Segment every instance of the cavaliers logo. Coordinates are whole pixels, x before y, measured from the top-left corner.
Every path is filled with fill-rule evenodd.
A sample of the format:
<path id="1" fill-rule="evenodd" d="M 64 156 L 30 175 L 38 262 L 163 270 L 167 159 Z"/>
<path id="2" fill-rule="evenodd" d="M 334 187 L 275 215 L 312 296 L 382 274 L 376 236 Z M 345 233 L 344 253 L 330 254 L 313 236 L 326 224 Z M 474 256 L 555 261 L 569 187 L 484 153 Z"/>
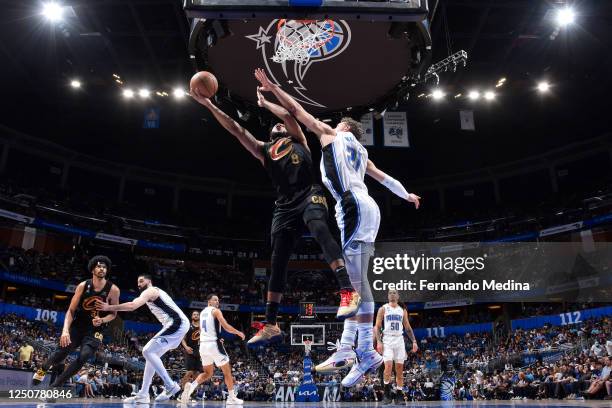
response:
<path id="1" fill-rule="evenodd" d="M 96 301 L 104 302 L 103 298 L 99 296 L 91 296 L 83 301 L 82 305 L 83 309 L 88 311 L 97 310 L 95 309 L 96 303 Z"/>
<path id="2" fill-rule="evenodd" d="M 198 329 L 199 330 L 194 330 L 192 333 L 191 339 L 195 342 L 198 342 L 200 338 L 200 330 Z"/>
<path id="3" fill-rule="evenodd" d="M 93 296 L 86 298 L 82 303 L 82 308 L 87 311 L 89 311 L 92 318 L 98 317 L 99 315 L 97 310 L 96 309 L 96 301 L 100 300 L 98 301 L 104 302 L 103 298 L 99 296 Z"/>
<path id="4" fill-rule="evenodd" d="M 293 147 L 292 142 L 289 138 L 282 138 L 277 141 L 273 143 L 273 145 L 269 147 L 269 155 L 272 160 L 276 161 L 282 158 L 288 154 L 293 151 Z"/>
<path id="5" fill-rule="evenodd" d="M 274 83 L 281 85 L 297 100 L 308 105 L 319 107 L 326 107 L 308 96 L 308 90 L 304 85 L 304 80 L 308 71 L 312 64 L 323 63 L 336 57 L 345 51 L 351 42 L 351 29 L 345 20 L 334 20 L 332 28 L 332 38 L 319 48 L 312 48 L 308 50 L 308 61 L 302 64 L 295 61 L 274 62 L 273 58 L 280 44 L 278 37 L 275 35 L 279 20 L 272 20 L 267 27 L 259 27 L 259 32 L 245 37 L 257 43 L 256 50 L 261 50 L 263 64 L 268 75 Z M 312 30 L 307 24 L 302 27 L 295 28 L 298 32 Z M 331 28 L 326 25 L 323 29 Z M 320 22 L 325 25 L 330 23 Z"/>

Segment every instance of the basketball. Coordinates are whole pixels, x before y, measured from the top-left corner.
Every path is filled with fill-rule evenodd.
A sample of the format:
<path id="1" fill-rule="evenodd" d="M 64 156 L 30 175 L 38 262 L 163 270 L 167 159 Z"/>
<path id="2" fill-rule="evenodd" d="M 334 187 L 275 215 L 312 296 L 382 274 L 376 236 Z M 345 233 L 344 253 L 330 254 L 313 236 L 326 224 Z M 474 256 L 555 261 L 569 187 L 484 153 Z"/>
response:
<path id="1" fill-rule="evenodd" d="M 190 81 L 190 91 L 197 89 L 199 94 L 204 97 L 210 98 L 216 94 L 218 87 L 218 83 L 216 77 L 212 73 L 205 71 L 200 71 L 193 75 Z"/>

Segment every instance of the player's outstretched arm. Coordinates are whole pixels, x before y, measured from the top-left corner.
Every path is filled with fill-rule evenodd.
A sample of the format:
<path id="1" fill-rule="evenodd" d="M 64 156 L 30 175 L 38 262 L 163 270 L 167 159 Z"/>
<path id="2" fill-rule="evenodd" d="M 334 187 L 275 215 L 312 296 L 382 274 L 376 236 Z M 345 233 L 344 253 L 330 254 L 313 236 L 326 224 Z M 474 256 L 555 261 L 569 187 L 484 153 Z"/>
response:
<path id="1" fill-rule="evenodd" d="M 197 89 L 192 89 L 191 96 L 198 102 L 209 109 L 218 122 L 229 132 L 257 159 L 263 164 L 264 157 L 262 152 L 263 142 L 256 139 L 249 131 L 245 129 L 229 116 L 210 101 L 211 100 L 198 94 Z"/>
<path id="2" fill-rule="evenodd" d="M 70 334 L 70 329 L 76 312 L 78 308 L 79 301 L 84 291 L 85 282 L 81 282 L 76 288 L 73 296 L 70 303 L 67 311 L 65 315 L 63 327 L 62 332 L 60 338 L 60 347 L 67 347 L 71 343 Z"/>
<path id="3" fill-rule="evenodd" d="M 404 310 L 403 322 L 404 328 L 406 332 L 408 337 L 412 342 L 412 352 L 415 353 L 418 351 L 418 344 L 412 328 L 409 322 L 408 315 L 408 311 Z"/>
<path id="4" fill-rule="evenodd" d="M 325 123 L 318 120 L 304 109 L 295 99 L 285 92 L 277 85 L 272 83 L 262 69 L 255 70 L 255 76 L 260 83 L 263 91 L 269 91 L 274 94 L 284 108 L 288 110 L 297 120 L 303 124 L 319 138 L 323 146 L 330 144 L 335 136 L 335 130 Z"/>
<path id="5" fill-rule="evenodd" d="M 376 338 L 376 342 L 377 346 L 376 346 L 378 353 L 382 353 L 383 349 L 382 348 L 382 339 L 381 334 L 382 326 L 384 318 L 384 308 L 380 307 L 378 310 L 375 323 L 374 329 L 374 333 Z"/>
<path id="6" fill-rule="evenodd" d="M 421 197 L 415 194 L 409 193 L 399 181 L 395 179 L 376 167 L 374 163 L 370 160 L 368 160 L 366 170 L 366 174 L 367 174 L 382 184 L 388 189 L 396 195 L 401 198 L 415 204 L 416 209 L 418 209 L 420 205 L 420 201 Z"/>
<path id="7" fill-rule="evenodd" d="M 96 301 L 96 308 L 97 310 L 113 312 L 122 311 L 133 311 L 137 309 L 145 304 L 150 301 L 154 301 L 158 296 L 158 291 L 154 288 L 150 287 L 141 293 L 141 295 L 132 301 L 120 304 L 112 305 L 100 301 Z"/>
<path id="8" fill-rule="evenodd" d="M 213 317 L 217 319 L 222 327 L 228 332 L 234 334 L 238 336 L 244 341 L 245 337 L 244 333 L 236 329 L 227 322 L 224 317 L 220 309 L 215 309 L 213 313 Z"/>
<path id="9" fill-rule="evenodd" d="M 294 140 L 302 145 L 309 150 L 306 138 L 297 120 L 283 107 L 268 101 L 263 95 L 259 87 L 257 88 L 258 106 L 259 106 L 268 110 L 283 122 L 288 133 Z"/>
<path id="10" fill-rule="evenodd" d="M 117 315 L 117 311 L 114 311 L 103 317 L 98 317 L 94 318 L 92 322 L 95 327 L 99 326 L 105 323 L 109 323 L 115 319 Z M 112 285 L 108 297 L 108 303 L 111 305 L 115 305 L 119 304 L 120 292 L 119 288 L 115 285 Z"/>

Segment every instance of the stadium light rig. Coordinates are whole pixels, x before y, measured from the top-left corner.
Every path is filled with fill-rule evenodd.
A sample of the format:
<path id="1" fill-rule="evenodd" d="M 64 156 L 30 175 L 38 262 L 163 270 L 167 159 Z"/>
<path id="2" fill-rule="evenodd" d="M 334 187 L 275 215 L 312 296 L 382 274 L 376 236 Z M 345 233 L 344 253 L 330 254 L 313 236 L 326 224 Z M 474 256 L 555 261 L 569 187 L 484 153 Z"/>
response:
<path id="1" fill-rule="evenodd" d="M 484 94 L 484 96 L 485 100 L 490 101 L 494 100 L 496 95 L 495 94 L 493 91 L 486 91 Z"/>
<path id="2" fill-rule="evenodd" d="M 557 23 L 560 27 L 566 27 L 574 23 L 576 15 L 575 11 L 570 7 L 565 7 L 558 10 L 556 15 L 556 19 Z"/>
<path id="3" fill-rule="evenodd" d="M 70 82 L 70 86 L 74 89 L 78 89 L 81 88 L 82 83 L 78 80 L 75 79 Z"/>
<path id="4" fill-rule="evenodd" d="M 480 99 L 480 92 L 473 90 L 468 93 L 468 97 L 469 99 L 474 101 Z"/>
<path id="5" fill-rule="evenodd" d="M 46 19 L 52 23 L 54 23 L 62 21 L 64 12 L 64 8 L 59 4 L 55 2 L 49 2 L 43 4 L 42 9 L 42 14 Z"/>
<path id="6" fill-rule="evenodd" d="M 144 88 L 143 88 L 138 91 L 138 95 L 142 98 L 148 98 L 150 95 L 150 91 L 148 89 Z"/>
<path id="7" fill-rule="evenodd" d="M 546 81 L 540 81 L 537 86 L 537 90 L 541 93 L 547 93 L 550 89 L 550 84 Z"/>
<path id="8" fill-rule="evenodd" d="M 446 94 L 440 89 L 438 88 L 433 91 L 432 94 L 431 93 L 433 99 L 438 101 L 444 98 Z"/>
<path id="9" fill-rule="evenodd" d="M 175 88 L 173 91 L 173 95 L 175 99 L 182 99 L 184 96 L 185 98 L 186 93 L 183 89 L 179 88 Z"/>
<path id="10" fill-rule="evenodd" d="M 124 89 L 122 93 L 123 97 L 127 99 L 130 99 L 134 97 L 134 91 L 130 89 Z"/>

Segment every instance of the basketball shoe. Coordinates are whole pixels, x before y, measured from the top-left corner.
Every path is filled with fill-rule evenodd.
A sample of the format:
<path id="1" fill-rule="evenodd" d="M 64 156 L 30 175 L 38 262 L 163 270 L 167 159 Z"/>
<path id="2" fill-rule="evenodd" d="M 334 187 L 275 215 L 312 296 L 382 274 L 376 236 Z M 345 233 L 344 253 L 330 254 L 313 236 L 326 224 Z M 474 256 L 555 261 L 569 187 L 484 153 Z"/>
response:
<path id="1" fill-rule="evenodd" d="M 273 325 L 265 324 L 247 343 L 247 347 L 253 348 L 282 341 L 283 337 L 282 333 L 277 324 Z"/>
<path id="2" fill-rule="evenodd" d="M 344 289 L 340 291 L 341 301 L 336 315 L 337 319 L 344 319 L 349 318 L 355 316 L 359 307 L 361 303 L 361 298 L 358 292 L 354 290 Z"/>
<path id="3" fill-rule="evenodd" d="M 342 381 L 341 385 L 348 388 L 353 387 L 366 373 L 377 370 L 383 364 L 383 357 L 379 353 L 374 350 L 370 350 L 360 354 L 358 363 L 353 365 L 349 372 Z"/>
<path id="4" fill-rule="evenodd" d="M 329 358 L 315 367 L 315 372 L 325 373 L 334 372 L 344 368 L 352 367 L 356 360 L 356 354 L 352 347 L 348 345 L 341 345 L 339 339 L 335 344 L 328 341 L 328 350 L 336 350 Z"/>

